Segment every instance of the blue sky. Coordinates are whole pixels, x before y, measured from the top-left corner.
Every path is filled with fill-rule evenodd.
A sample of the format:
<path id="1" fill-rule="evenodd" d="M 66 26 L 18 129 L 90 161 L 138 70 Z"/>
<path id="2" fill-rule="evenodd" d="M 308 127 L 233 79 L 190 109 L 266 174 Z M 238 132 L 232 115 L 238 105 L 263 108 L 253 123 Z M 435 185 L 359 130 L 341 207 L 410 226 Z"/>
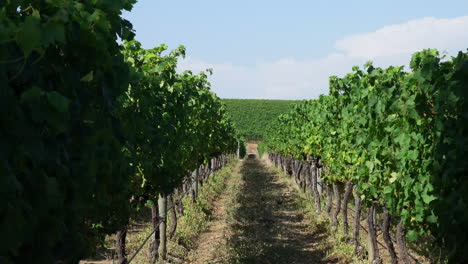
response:
<path id="1" fill-rule="evenodd" d="M 253 0 L 221 1 L 217 0 L 179 1 L 139 0 L 132 12 L 123 14 L 134 26 L 139 41 L 148 49 L 164 42 L 171 48 L 186 45 L 188 58 L 181 63 L 181 69 L 201 70 L 207 67 L 214 67 L 214 74 L 211 78 L 212 87 L 221 97 L 238 98 L 267 98 L 292 99 L 313 98 L 322 93 L 327 93 L 327 76 L 349 72 L 354 64 L 362 65 L 366 60 L 372 60 L 379 66 L 394 64 L 404 65 L 409 61 L 411 53 L 420 49 L 434 47 L 452 54 L 459 50 L 468 48 L 468 5 L 468 1 L 308 1 L 275 1 Z"/>

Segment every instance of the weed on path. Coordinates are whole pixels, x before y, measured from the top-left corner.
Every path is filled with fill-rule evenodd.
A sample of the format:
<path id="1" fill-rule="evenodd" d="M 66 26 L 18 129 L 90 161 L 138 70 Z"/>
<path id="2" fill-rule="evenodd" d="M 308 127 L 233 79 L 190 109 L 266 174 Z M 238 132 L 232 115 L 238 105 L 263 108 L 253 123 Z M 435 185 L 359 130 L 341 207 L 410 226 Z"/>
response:
<path id="1" fill-rule="evenodd" d="M 230 208 L 228 220 L 233 234 L 229 237 L 228 246 L 231 255 L 230 263 L 334 263 L 338 261 L 327 258 L 327 248 L 316 246 L 324 239 L 325 233 L 319 230 L 311 230 L 305 219 L 300 206 L 293 197 L 294 191 L 292 187 L 285 182 L 280 181 L 279 176 L 267 168 L 263 162 L 259 160 L 253 155 L 244 161 L 240 172 L 243 182 L 241 188 L 234 199 L 237 206 Z"/>

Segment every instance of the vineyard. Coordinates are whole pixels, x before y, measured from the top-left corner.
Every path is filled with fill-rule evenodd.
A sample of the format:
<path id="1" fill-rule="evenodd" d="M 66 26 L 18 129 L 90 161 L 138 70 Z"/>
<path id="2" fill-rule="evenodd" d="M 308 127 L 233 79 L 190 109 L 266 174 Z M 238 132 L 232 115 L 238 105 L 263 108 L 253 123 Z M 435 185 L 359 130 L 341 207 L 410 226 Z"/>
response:
<path id="1" fill-rule="evenodd" d="M 466 178 L 467 170 L 465 157 L 468 153 L 467 136 L 468 112 L 466 100 L 468 80 L 468 53 L 461 52 L 450 60 L 442 60 L 436 50 L 425 50 L 414 54 L 411 60 L 411 73 L 404 72 L 402 67 L 376 68 L 368 62 L 362 70 L 357 67 L 343 78 L 330 77 L 330 94 L 295 106 L 289 112 L 279 117 L 263 147 L 276 166 L 293 175 L 296 181 L 304 190 L 309 189 L 314 196 L 316 212 L 321 212 L 321 199 L 327 198 L 325 211 L 330 214 L 332 226 L 338 226 L 338 214 L 342 211 L 343 217 L 341 224 L 344 234 L 349 235 L 347 209 L 351 194 L 354 193 L 355 217 L 359 220 L 362 212 L 366 214 L 369 233 L 369 259 L 374 263 L 381 263 L 376 237 L 376 214 L 382 219 L 381 231 L 391 258 L 391 263 L 410 263 L 406 240 L 414 242 L 429 235 L 435 239 L 434 243 L 445 246 L 453 263 L 468 261 L 467 234 L 468 215 L 466 211 L 468 187 Z M 352 238 L 356 254 L 360 254 L 362 247 L 359 242 L 359 221 L 355 221 Z M 390 231 L 396 228 L 396 239 L 391 239 Z M 393 244 L 396 240 L 398 255 Z"/>
<path id="2" fill-rule="evenodd" d="M 130 217 L 146 206 L 151 207 L 155 230 L 165 225 L 167 203 L 172 201 L 173 193 L 182 193 L 185 187 L 207 177 L 227 163 L 229 155 L 236 152 L 238 145 L 235 131 L 220 99 L 210 91 L 206 71 L 196 75 L 190 72 L 176 73 L 177 60 L 185 55 L 184 46 L 167 53 L 164 45 L 146 50 L 136 41 L 130 23 L 120 17 L 122 10 L 130 10 L 134 1 L 9 1 L 2 3 L 0 11 L 0 65 L 1 101 L 0 105 L 1 175 L 0 193 L 3 201 L 0 207 L 2 241 L 0 245 L 0 263 L 74 263 L 91 254 L 107 235 L 117 232 L 118 256 L 125 262 L 125 233 Z M 165 232 L 159 236 L 156 231 L 152 241 L 161 241 L 160 253 L 153 249 L 153 258 L 165 259 Z M 117 44 L 117 38 L 124 40 L 122 45 Z"/>
<path id="3" fill-rule="evenodd" d="M 240 136 L 248 140 L 261 140 L 265 138 L 267 132 L 265 128 L 271 125 L 279 115 L 288 111 L 292 106 L 301 101 L 287 100 L 272 100 L 250 99 L 222 99 L 226 106 L 226 110 L 234 124 Z"/>
<path id="4" fill-rule="evenodd" d="M 184 45 L 170 51 L 164 44 L 146 50 L 137 39 L 131 22 L 122 17 L 122 12 L 131 11 L 136 0 L 91 1 L 75 0 L 51 1 L 9 0 L 0 5 L 0 230 L 0 263 L 374 263 L 468 263 L 468 183 L 467 179 L 468 135 L 468 51 L 447 59 L 434 49 L 426 49 L 412 55 L 409 72 L 400 67 L 377 68 L 370 62 L 342 77 L 332 76 L 329 80 L 329 94 L 303 101 L 221 99 L 211 91 L 210 69 L 197 73 L 176 70 L 187 53 Z"/>

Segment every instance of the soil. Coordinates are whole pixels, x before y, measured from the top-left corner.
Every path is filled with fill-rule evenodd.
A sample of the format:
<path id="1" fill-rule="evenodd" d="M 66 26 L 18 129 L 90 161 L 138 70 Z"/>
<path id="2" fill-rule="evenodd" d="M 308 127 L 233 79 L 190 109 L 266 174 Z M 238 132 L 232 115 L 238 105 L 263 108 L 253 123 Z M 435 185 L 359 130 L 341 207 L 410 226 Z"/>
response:
<path id="1" fill-rule="evenodd" d="M 233 175 L 228 184 L 232 190 L 225 193 L 216 203 L 214 213 L 215 217 L 208 232 L 201 235 L 198 241 L 198 247 L 192 254 L 189 263 L 293 263 L 336 263 L 338 260 L 327 258 L 328 249 L 318 245 L 324 239 L 326 234 L 310 228 L 300 208 L 293 198 L 294 188 L 280 179 L 276 173 L 267 167 L 265 161 L 258 159 L 257 144 L 249 143 L 247 147 L 247 157 L 239 165 L 239 175 Z"/>

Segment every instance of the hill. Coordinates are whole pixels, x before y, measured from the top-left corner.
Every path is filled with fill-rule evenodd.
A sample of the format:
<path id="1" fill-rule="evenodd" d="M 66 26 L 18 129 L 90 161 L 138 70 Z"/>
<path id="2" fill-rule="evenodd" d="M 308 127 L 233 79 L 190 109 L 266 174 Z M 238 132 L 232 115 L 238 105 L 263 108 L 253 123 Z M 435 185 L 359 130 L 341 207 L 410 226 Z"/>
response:
<path id="1" fill-rule="evenodd" d="M 294 100 L 279 100 L 257 99 L 222 99 L 226 106 L 228 114 L 230 115 L 241 135 L 245 137 L 248 140 L 262 140 L 265 134 L 265 128 L 279 115 L 287 112 L 290 107 L 300 101 Z"/>

